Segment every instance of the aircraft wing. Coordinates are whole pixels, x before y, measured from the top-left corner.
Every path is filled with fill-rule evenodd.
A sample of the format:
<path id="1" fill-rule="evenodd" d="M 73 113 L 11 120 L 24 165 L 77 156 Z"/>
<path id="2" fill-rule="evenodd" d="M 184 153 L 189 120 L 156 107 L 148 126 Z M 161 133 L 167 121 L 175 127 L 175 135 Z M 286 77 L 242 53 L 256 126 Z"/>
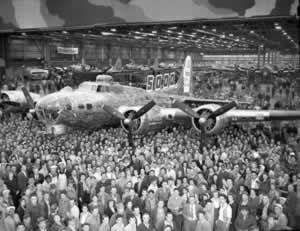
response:
<path id="1" fill-rule="evenodd" d="M 228 100 L 210 99 L 203 99 L 192 97 L 190 97 L 186 96 L 188 97 L 183 97 L 179 100 L 187 104 L 193 104 L 193 103 L 202 105 L 205 104 L 215 104 L 222 105 L 227 104 L 231 102 L 232 102 L 232 100 Z M 246 102 L 237 102 L 238 105 L 249 105 L 252 103 Z"/>
<path id="2" fill-rule="evenodd" d="M 290 120 L 299 120 L 300 118 L 300 110 L 298 111 L 282 110 L 242 110 L 235 109 L 228 111 L 224 116 L 234 122 L 250 122 L 254 121 L 255 122 L 264 121 L 268 121 L 283 120 L 281 121 Z"/>

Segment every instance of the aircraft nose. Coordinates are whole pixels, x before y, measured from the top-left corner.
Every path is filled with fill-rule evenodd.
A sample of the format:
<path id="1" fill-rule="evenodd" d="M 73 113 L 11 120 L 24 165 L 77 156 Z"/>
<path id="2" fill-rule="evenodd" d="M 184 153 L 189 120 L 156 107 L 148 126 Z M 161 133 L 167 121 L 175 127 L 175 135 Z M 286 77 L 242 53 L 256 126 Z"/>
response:
<path id="1" fill-rule="evenodd" d="M 65 99 L 53 99 L 49 100 L 45 100 L 41 102 L 37 105 L 37 110 L 42 117 L 46 120 L 48 121 L 55 122 L 58 118 L 60 114 L 60 110 L 61 111 L 70 103 L 69 100 Z"/>

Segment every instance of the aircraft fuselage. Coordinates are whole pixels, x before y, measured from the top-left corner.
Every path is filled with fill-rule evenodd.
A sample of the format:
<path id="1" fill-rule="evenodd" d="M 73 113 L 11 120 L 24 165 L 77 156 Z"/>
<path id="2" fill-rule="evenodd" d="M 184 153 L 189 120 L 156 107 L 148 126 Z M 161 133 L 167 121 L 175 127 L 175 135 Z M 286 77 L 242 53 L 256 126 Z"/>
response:
<path id="1" fill-rule="evenodd" d="M 125 105 L 129 108 L 132 107 L 142 106 L 153 100 L 159 104 L 152 109 L 153 110 L 158 107 L 171 108 L 172 99 L 179 96 L 172 96 L 160 93 L 150 92 L 146 92 L 145 90 L 133 87 L 125 87 L 121 85 L 109 88 L 109 92 L 97 92 L 83 91 L 79 89 L 77 90 L 67 92 L 63 91 L 51 94 L 40 100 L 36 106 L 38 115 L 43 119 L 53 124 L 62 124 L 73 127 L 98 128 L 108 126 L 116 126 L 120 124 L 120 120 L 103 110 L 103 105 L 108 105 L 115 108 L 119 108 Z M 63 109 L 65 113 L 58 113 Z"/>

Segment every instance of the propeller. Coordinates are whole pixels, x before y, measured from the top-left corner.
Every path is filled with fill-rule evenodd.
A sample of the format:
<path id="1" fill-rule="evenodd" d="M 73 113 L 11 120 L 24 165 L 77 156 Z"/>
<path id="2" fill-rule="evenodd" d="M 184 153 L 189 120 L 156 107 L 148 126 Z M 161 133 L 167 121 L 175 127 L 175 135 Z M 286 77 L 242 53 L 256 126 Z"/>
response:
<path id="1" fill-rule="evenodd" d="M 27 89 L 24 87 L 22 87 L 21 90 L 22 90 L 24 95 L 27 102 L 30 107 L 30 109 L 34 109 L 35 107 L 34 101 L 33 100 Z"/>
<path id="2" fill-rule="evenodd" d="M 215 111 L 210 114 L 206 113 L 202 114 L 199 119 L 200 124 L 202 124 L 202 127 L 207 126 L 209 126 L 211 122 L 211 118 L 212 119 L 224 114 L 232 109 L 237 106 L 237 103 L 234 101 L 231 102 L 219 108 Z"/>
<path id="3" fill-rule="evenodd" d="M 131 119 L 130 120 L 129 122 L 133 120 L 137 119 L 141 117 L 146 113 L 152 109 L 156 104 L 153 100 L 151 101 L 150 102 L 146 104 L 135 113 L 131 114 L 127 119 Z"/>
<path id="4" fill-rule="evenodd" d="M 221 107 L 212 113 L 209 117 L 216 117 L 221 115 L 229 111 L 238 105 L 237 104 L 235 101 L 233 101 Z"/>
<path id="5" fill-rule="evenodd" d="M 127 116 L 129 117 L 124 117 L 126 116 L 114 108 L 108 105 L 104 105 L 102 106 L 103 110 L 112 115 L 120 119 L 120 120 L 124 120 L 125 125 L 126 124 L 129 124 L 134 120 L 138 119 L 154 107 L 156 103 L 152 100 L 141 108 L 136 112 L 135 113 L 131 113 Z"/>
<path id="6" fill-rule="evenodd" d="M 35 105 L 33 100 L 27 89 L 24 87 L 22 87 L 21 90 L 22 90 L 25 97 L 26 101 L 29 106 L 29 111 L 27 115 L 28 119 L 29 117 L 30 123 L 29 128 L 31 131 L 33 121 L 35 117 L 36 114 L 35 109 Z M 39 118 L 36 115 L 37 119 Z"/>
<path id="7" fill-rule="evenodd" d="M 11 101 L 2 101 L 1 103 L 0 101 L 0 106 L 9 106 L 20 107 L 21 106 L 20 103 Z"/>

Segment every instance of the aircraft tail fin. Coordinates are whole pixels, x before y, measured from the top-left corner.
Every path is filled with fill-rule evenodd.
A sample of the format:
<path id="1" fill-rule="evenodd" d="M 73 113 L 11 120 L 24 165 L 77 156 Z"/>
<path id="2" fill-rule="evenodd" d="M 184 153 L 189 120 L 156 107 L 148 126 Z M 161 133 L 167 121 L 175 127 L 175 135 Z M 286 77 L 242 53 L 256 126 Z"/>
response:
<path id="1" fill-rule="evenodd" d="M 159 59 L 160 58 L 156 57 L 152 66 L 152 68 L 157 69 L 159 68 Z"/>
<path id="2" fill-rule="evenodd" d="M 187 56 L 185 59 L 181 74 L 177 82 L 177 94 L 182 95 L 192 95 L 193 93 L 193 85 L 192 66 L 192 61 L 191 56 Z"/>
<path id="3" fill-rule="evenodd" d="M 122 61 L 120 57 L 119 58 L 118 57 L 114 66 L 114 69 L 117 70 L 121 70 L 122 68 Z"/>
<path id="4" fill-rule="evenodd" d="M 123 70 L 122 69 L 122 61 L 120 57 L 116 60 L 115 64 L 108 69 L 103 72 L 109 72 L 107 73 L 111 72 L 115 72 Z"/>

